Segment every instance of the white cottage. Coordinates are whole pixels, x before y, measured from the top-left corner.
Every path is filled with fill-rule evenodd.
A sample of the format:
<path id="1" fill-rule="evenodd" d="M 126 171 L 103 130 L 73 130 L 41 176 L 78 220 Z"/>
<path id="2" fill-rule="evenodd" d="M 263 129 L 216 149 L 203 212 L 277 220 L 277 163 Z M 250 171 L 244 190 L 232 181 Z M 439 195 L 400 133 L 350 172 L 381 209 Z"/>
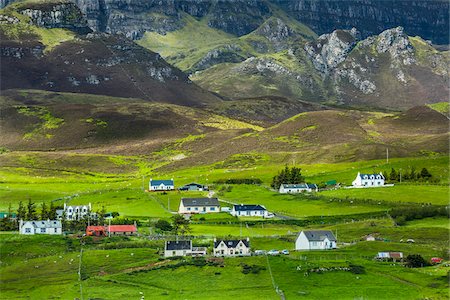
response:
<path id="1" fill-rule="evenodd" d="M 245 239 L 235 240 L 220 240 L 214 239 L 214 256 L 218 257 L 229 256 L 250 256 L 251 254 L 249 238 Z"/>
<path id="2" fill-rule="evenodd" d="M 318 250 L 335 249 L 337 240 L 332 232 L 328 230 L 309 230 L 307 231 L 301 231 L 298 235 L 296 239 L 295 246 L 295 250 Z"/>
<path id="3" fill-rule="evenodd" d="M 216 213 L 220 212 L 220 206 L 218 198 L 182 198 L 179 207 L 178 214 L 187 214 L 208 213 Z"/>
<path id="4" fill-rule="evenodd" d="M 165 246 L 164 257 L 184 256 L 191 255 L 192 253 L 192 241 L 188 240 L 190 241 L 167 241 L 165 242 Z"/>
<path id="5" fill-rule="evenodd" d="M 87 204 L 89 205 L 82 205 L 76 206 L 68 205 L 64 204 L 64 208 L 62 211 L 58 209 L 57 214 L 60 219 L 61 218 L 63 213 L 65 214 L 65 219 L 68 220 L 80 220 L 91 213 L 91 203 Z"/>
<path id="6" fill-rule="evenodd" d="M 167 180 L 156 180 L 150 179 L 149 186 L 149 191 L 167 191 L 174 190 L 175 188 L 173 179 Z"/>
<path id="7" fill-rule="evenodd" d="M 385 178 L 383 174 L 381 172 L 378 174 L 361 174 L 359 171 L 356 177 L 356 179 L 351 184 L 355 187 L 377 187 L 384 186 L 385 182 Z"/>
<path id="8" fill-rule="evenodd" d="M 230 213 L 230 214 L 234 216 L 261 217 L 269 217 L 269 213 L 265 207 L 261 205 L 247 205 L 242 204 L 238 205 L 233 205 L 232 209 Z"/>
<path id="9" fill-rule="evenodd" d="M 305 183 L 301 184 L 281 184 L 280 186 L 279 193 L 290 193 L 317 192 L 318 190 L 318 188 L 316 184 L 308 184 Z"/>
<path id="10" fill-rule="evenodd" d="M 40 234 L 61 235 L 62 233 L 62 226 L 61 221 L 57 220 L 47 220 L 31 221 L 27 221 L 19 220 L 19 234 L 32 235 L 36 234 Z"/>

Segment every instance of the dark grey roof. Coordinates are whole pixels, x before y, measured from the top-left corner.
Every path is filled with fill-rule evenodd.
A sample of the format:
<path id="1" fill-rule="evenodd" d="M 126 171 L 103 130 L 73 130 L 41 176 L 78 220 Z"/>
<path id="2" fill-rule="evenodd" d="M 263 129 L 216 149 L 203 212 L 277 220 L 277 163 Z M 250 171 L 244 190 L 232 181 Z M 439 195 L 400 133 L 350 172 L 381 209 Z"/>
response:
<path id="1" fill-rule="evenodd" d="M 29 223 L 31 223 L 34 228 L 58 228 L 62 227 L 61 222 L 62 221 L 56 220 L 40 220 L 38 221 L 24 221 L 24 224 Z"/>
<path id="2" fill-rule="evenodd" d="M 307 230 L 303 231 L 305 235 L 309 241 L 322 241 L 326 238 L 331 241 L 336 241 L 336 239 L 332 231 L 326 230 L 310 230 L 306 231 Z"/>
<path id="3" fill-rule="evenodd" d="M 249 247 L 249 242 L 247 239 L 243 239 L 241 240 L 216 240 L 214 243 L 214 248 L 217 248 L 221 242 L 224 242 L 227 247 L 230 248 L 236 248 L 240 241 L 242 241 L 245 246 L 248 247 Z"/>
<path id="4" fill-rule="evenodd" d="M 192 246 L 191 241 L 166 241 L 166 250 L 191 250 L 192 248 Z"/>
<path id="5" fill-rule="evenodd" d="M 264 211 L 266 210 L 263 206 L 259 205 L 246 205 L 240 204 L 242 205 L 234 205 L 234 210 L 237 211 Z"/>
<path id="6" fill-rule="evenodd" d="M 181 200 L 183 204 L 185 207 L 194 206 L 219 206 L 219 202 L 217 198 L 182 198 Z"/>

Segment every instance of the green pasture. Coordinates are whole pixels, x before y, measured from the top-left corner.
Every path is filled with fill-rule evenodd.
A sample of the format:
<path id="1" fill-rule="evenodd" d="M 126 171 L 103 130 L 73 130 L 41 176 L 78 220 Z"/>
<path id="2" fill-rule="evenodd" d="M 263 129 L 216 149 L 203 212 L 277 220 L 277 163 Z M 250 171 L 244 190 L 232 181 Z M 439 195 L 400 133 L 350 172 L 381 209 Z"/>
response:
<path id="1" fill-rule="evenodd" d="M 448 205 L 449 201 L 449 186 L 433 185 L 407 185 L 402 184 L 400 185 L 394 185 L 393 187 L 373 188 L 349 189 L 344 189 L 332 190 L 320 192 L 320 195 L 328 197 L 347 198 L 345 197 L 360 199 L 369 199 L 393 202 L 404 202 L 425 203 L 429 203 L 437 205 Z"/>

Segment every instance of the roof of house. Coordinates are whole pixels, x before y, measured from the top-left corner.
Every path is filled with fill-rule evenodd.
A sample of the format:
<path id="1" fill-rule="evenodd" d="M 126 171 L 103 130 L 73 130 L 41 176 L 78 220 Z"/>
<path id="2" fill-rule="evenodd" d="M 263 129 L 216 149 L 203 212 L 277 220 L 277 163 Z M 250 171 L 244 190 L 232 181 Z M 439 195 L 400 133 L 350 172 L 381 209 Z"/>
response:
<path id="1" fill-rule="evenodd" d="M 109 225 L 108 227 L 108 231 L 111 232 L 136 232 L 137 230 L 136 226 L 134 225 Z"/>
<path id="2" fill-rule="evenodd" d="M 217 198 L 182 198 L 181 200 L 183 204 L 185 207 L 194 206 L 219 206 L 219 202 Z"/>
<path id="3" fill-rule="evenodd" d="M 104 226 L 87 226 L 86 231 L 105 231 L 106 229 L 106 227 Z"/>
<path id="4" fill-rule="evenodd" d="M 218 240 L 214 241 L 214 248 L 217 248 L 221 242 L 224 242 L 228 249 L 229 248 L 236 248 L 239 243 L 240 242 L 241 242 L 247 247 L 249 247 L 249 240 L 245 239 L 241 239 L 243 240 Z"/>
<path id="5" fill-rule="evenodd" d="M 61 222 L 62 221 L 56 220 L 40 220 L 38 221 L 24 221 L 24 224 L 29 223 L 31 223 L 34 228 L 57 228 L 62 227 Z"/>
<path id="6" fill-rule="evenodd" d="M 239 205 L 234 205 L 234 210 L 237 211 L 264 211 L 267 209 L 264 206 L 260 205 L 247 205 L 241 204 Z"/>
<path id="7" fill-rule="evenodd" d="M 174 185 L 174 180 L 156 180 L 150 179 L 150 185 L 153 186 L 158 186 L 162 184 L 167 186 L 168 185 Z"/>
<path id="8" fill-rule="evenodd" d="M 166 241 L 165 245 L 165 249 L 168 250 L 191 250 L 192 248 L 192 243 L 189 239 L 189 241 Z"/>
<path id="9" fill-rule="evenodd" d="M 385 178 L 382 173 L 376 174 L 368 174 L 358 173 L 359 177 L 362 179 L 385 179 Z"/>
<path id="10" fill-rule="evenodd" d="M 316 189 L 317 187 L 317 185 L 315 184 L 309 184 L 304 183 L 300 184 L 283 184 L 281 185 L 285 188 L 298 189 L 308 189 L 306 188 Z"/>
<path id="11" fill-rule="evenodd" d="M 202 188 L 205 186 L 197 183 L 190 183 L 183 186 L 184 187 L 195 186 L 201 188 Z"/>
<path id="12" fill-rule="evenodd" d="M 306 231 L 302 231 L 305 235 L 308 240 L 311 241 L 322 241 L 326 238 L 331 241 L 336 241 L 336 239 L 332 231 L 326 230 L 304 230 Z M 300 231 L 299 236 L 301 233 Z"/>

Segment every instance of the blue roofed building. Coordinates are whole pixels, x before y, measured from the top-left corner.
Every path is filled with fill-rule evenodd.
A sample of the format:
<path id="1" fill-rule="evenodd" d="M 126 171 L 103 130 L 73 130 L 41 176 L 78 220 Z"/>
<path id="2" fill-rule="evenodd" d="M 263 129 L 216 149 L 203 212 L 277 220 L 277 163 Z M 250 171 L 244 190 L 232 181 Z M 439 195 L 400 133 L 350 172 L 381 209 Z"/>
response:
<path id="1" fill-rule="evenodd" d="M 156 180 L 150 179 L 149 186 L 149 191 L 167 191 L 174 190 L 175 188 L 173 179 L 167 180 Z"/>

